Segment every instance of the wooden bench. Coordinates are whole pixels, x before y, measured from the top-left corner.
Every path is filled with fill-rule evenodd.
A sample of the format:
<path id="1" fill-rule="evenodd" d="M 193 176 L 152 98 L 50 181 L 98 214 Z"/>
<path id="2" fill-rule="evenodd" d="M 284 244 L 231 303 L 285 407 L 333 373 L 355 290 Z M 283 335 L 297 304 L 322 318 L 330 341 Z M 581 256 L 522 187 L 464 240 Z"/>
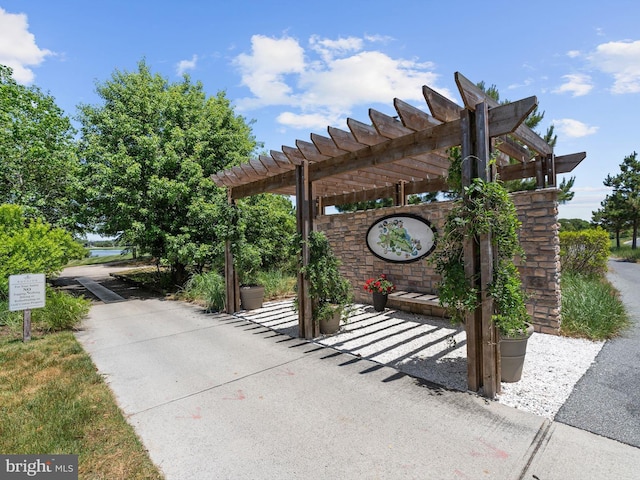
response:
<path id="1" fill-rule="evenodd" d="M 406 310 L 414 313 L 442 317 L 446 316 L 444 308 L 440 306 L 438 296 L 434 294 L 419 293 L 399 290 L 388 295 L 388 302 L 387 306 L 391 308 L 396 308 L 400 310 Z"/>

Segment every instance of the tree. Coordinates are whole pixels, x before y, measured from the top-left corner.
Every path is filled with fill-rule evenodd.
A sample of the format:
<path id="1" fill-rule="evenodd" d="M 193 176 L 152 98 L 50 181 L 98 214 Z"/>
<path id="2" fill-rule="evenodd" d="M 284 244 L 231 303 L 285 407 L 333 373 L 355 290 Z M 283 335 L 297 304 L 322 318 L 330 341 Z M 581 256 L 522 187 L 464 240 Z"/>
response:
<path id="1" fill-rule="evenodd" d="M 83 168 L 85 216 L 99 233 L 120 238 L 138 246 L 142 252 L 170 262 L 176 281 L 180 283 L 186 279 L 186 268 L 191 265 L 199 267 L 213 260 L 222 251 L 226 225 L 218 219 L 224 216 L 225 191 L 215 186 L 209 176 L 227 167 L 240 164 L 257 146 L 249 125 L 244 118 L 235 114 L 230 102 L 222 91 L 213 97 L 207 97 L 200 82 L 194 84 L 186 74 L 179 83 L 171 83 L 157 74 L 152 73 L 143 59 L 135 72 L 114 71 L 110 80 L 97 85 L 97 92 L 104 102 L 100 105 L 80 105 L 81 151 L 84 162 Z"/>
<path id="2" fill-rule="evenodd" d="M 605 200 L 601 202 L 601 208 L 592 214 L 592 222 L 596 225 L 600 226 L 607 231 L 614 234 L 616 239 L 616 246 L 620 249 L 620 236 L 622 231 L 627 228 L 629 223 L 624 211 L 624 201 L 620 194 L 615 193 L 606 196 Z"/>
<path id="3" fill-rule="evenodd" d="M 0 202 L 27 206 L 54 225 L 77 230 L 73 216 L 74 205 L 72 201 L 79 165 L 74 138 L 75 132 L 69 120 L 55 103 L 54 98 L 41 92 L 36 86 L 27 87 L 17 84 L 12 77 L 12 69 L 0 64 Z"/>
<path id="4" fill-rule="evenodd" d="M 592 228 L 590 223 L 585 220 L 577 218 L 571 219 L 559 219 L 558 221 L 561 226 L 561 230 L 564 232 L 569 232 L 586 230 Z"/>
<path id="5" fill-rule="evenodd" d="M 637 249 L 637 240 L 638 228 L 640 221 L 640 161 L 637 157 L 637 153 L 633 152 L 632 154 L 627 156 L 620 165 L 620 173 L 614 176 L 608 175 L 604 181 L 604 185 L 613 189 L 611 204 L 609 215 L 612 213 L 618 215 L 619 219 L 625 219 L 632 226 L 632 249 Z"/>

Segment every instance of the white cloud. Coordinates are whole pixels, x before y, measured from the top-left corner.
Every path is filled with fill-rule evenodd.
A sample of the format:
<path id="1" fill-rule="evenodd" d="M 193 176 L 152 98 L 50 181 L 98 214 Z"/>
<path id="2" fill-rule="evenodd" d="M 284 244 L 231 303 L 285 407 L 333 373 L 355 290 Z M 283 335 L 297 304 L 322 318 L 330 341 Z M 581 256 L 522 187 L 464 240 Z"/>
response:
<path id="1" fill-rule="evenodd" d="M 305 68 L 304 51 L 295 39 L 288 37 L 277 39 L 255 34 L 252 38 L 252 54 L 243 53 L 234 58 L 234 63 L 240 70 L 242 77 L 242 84 L 248 87 L 255 97 L 237 100 L 237 105 L 240 109 L 245 108 L 255 108 L 274 104 L 289 105 L 292 101 L 292 88 L 285 82 L 285 76 L 289 74 L 299 74 L 304 72 Z"/>
<path id="2" fill-rule="evenodd" d="M 434 86 L 438 77 L 433 71 L 433 64 L 412 59 L 395 59 L 380 51 L 365 49 L 368 43 L 389 41 L 387 37 L 367 36 L 363 38 L 352 37 L 333 39 L 312 36 L 309 41 L 309 47 L 306 51 L 298 41 L 290 37 L 272 38 L 256 34 L 252 39 L 252 52 L 238 55 L 234 61 L 242 76 L 242 83 L 249 88 L 253 96 L 236 101 L 237 109 L 244 110 L 266 106 L 287 106 L 296 111 L 289 111 L 280 115 L 279 122 L 297 128 L 315 127 L 322 118 L 325 126 L 347 116 L 354 106 L 380 102 L 390 104 L 395 96 L 407 101 L 424 101 L 421 89 L 422 85 Z M 451 96 L 447 90 L 438 89 L 444 96 Z"/>
<path id="3" fill-rule="evenodd" d="M 572 93 L 574 97 L 586 95 L 592 90 L 593 86 L 589 75 L 581 74 L 569 74 L 561 77 L 567 81 L 552 92 L 554 93 Z"/>
<path id="4" fill-rule="evenodd" d="M 298 129 L 315 130 L 324 130 L 328 126 L 338 126 L 344 123 L 345 119 L 336 116 L 335 114 L 318 112 L 307 114 L 299 114 L 287 111 L 282 113 L 276 117 L 277 122 L 285 126 Z"/>
<path id="5" fill-rule="evenodd" d="M 574 138 L 578 138 L 594 134 L 598 131 L 598 126 L 589 126 L 586 124 L 577 120 L 565 118 L 565 119 L 552 120 L 552 122 L 556 127 L 560 133 L 568 137 Z"/>
<path id="6" fill-rule="evenodd" d="M 194 54 L 190 60 L 182 60 L 176 65 L 176 69 L 177 75 L 182 76 L 187 70 L 191 70 L 195 69 L 198 61 L 198 56 Z"/>
<path id="7" fill-rule="evenodd" d="M 618 94 L 633 93 L 640 93 L 640 40 L 634 41 L 626 41 L 610 42 L 599 45 L 594 52 L 587 57 L 595 67 L 604 72 L 613 75 L 614 79 L 614 83 L 611 89 L 612 93 Z"/>
<path id="8" fill-rule="evenodd" d="M 342 57 L 349 53 L 360 51 L 363 46 L 363 39 L 355 37 L 341 38 L 337 40 L 324 39 L 314 34 L 310 39 L 310 48 L 320 54 L 324 62 L 329 62 L 336 57 Z"/>
<path id="9" fill-rule="evenodd" d="M 578 50 L 571 50 L 567 52 L 567 56 L 570 58 L 576 58 L 580 56 L 581 56 L 581 52 Z"/>
<path id="10" fill-rule="evenodd" d="M 26 14 L 15 14 L 9 13 L 0 7 L 0 64 L 8 66 L 13 69 L 13 77 L 17 82 L 26 84 L 32 82 L 34 78 L 34 72 L 28 67 L 40 65 L 46 57 L 54 54 L 50 50 L 44 49 L 40 49 L 36 44 L 34 35 L 30 33 Z"/>

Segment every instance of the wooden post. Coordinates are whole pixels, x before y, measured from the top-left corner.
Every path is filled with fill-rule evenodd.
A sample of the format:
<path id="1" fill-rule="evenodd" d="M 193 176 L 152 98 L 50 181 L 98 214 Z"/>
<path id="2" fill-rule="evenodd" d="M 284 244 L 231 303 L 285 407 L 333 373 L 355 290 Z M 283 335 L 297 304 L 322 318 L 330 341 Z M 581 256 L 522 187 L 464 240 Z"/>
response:
<path id="1" fill-rule="evenodd" d="M 31 340 L 31 309 L 27 309 L 23 311 L 23 342 L 27 342 Z"/>
<path id="2" fill-rule="evenodd" d="M 536 157 L 535 162 L 536 186 L 537 190 L 545 187 L 545 179 L 546 171 L 544 163 L 544 157 Z"/>
<path id="3" fill-rule="evenodd" d="M 467 343 L 467 376 L 468 390 L 477 391 L 482 387 L 482 352 L 481 317 L 477 311 L 466 313 L 465 324 Z M 461 148 L 462 162 L 461 166 L 462 172 L 462 187 L 469 186 L 473 177 L 477 175 L 475 170 L 476 162 L 472 159 L 475 150 L 473 133 L 475 130 L 474 117 L 471 111 L 465 109 L 460 111 L 462 133 Z M 478 246 L 476 240 L 467 236 L 463 245 L 463 253 L 465 265 L 465 275 L 472 287 L 477 287 L 479 264 Z"/>
<path id="4" fill-rule="evenodd" d="M 472 286 L 480 288 L 480 307 L 466 316 L 468 380 L 468 388 L 476 392 L 482 387 L 485 397 L 492 398 L 500 391 L 500 366 L 497 329 L 492 320 L 494 305 L 488 294 L 488 288 L 493 279 L 494 261 L 490 233 L 476 238 L 468 238 L 464 244 L 465 274 Z M 475 112 L 465 110 L 461 112 L 462 142 L 462 178 L 463 186 L 468 186 L 474 178 L 478 177 L 486 181 L 493 181 L 495 168 L 490 163 L 490 148 L 488 118 L 488 105 L 484 102 L 477 105 Z"/>
<path id="5" fill-rule="evenodd" d="M 405 181 L 401 181 L 395 185 L 394 206 L 406 206 Z"/>
<path id="6" fill-rule="evenodd" d="M 552 153 L 546 157 L 546 168 L 547 182 L 547 186 L 552 187 L 557 187 L 557 176 L 555 164 L 555 155 Z"/>
<path id="7" fill-rule="evenodd" d="M 226 305 L 225 308 L 226 312 L 231 314 L 240 310 L 239 284 L 236 270 L 235 270 L 232 250 L 231 250 L 231 241 L 225 241 L 225 301 Z M 227 199 L 229 206 L 233 207 L 235 203 L 232 196 L 232 189 L 228 189 L 228 197 Z"/>
<path id="8" fill-rule="evenodd" d="M 302 164 L 296 166 L 296 208 L 297 229 L 302 242 L 302 267 L 306 267 L 309 263 L 310 259 L 310 253 L 308 245 L 309 234 L 313 229 L 313 218 L 312 185 L 309 179 L 309 163 L 306 159 Z M 309 282 L 305 275 L 299 269 L 297 281 L 299 336 L 304 338 L 309 339 L 319 336 L 319 326 L 313 321 L 312 312 L 312 305 L 309 293 Z"/>

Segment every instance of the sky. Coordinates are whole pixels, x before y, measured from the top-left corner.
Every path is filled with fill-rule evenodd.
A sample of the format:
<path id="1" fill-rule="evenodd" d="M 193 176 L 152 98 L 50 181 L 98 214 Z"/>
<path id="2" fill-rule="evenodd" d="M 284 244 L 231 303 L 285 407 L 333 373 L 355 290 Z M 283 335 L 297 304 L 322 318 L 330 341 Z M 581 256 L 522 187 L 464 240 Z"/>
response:
<path id="1" fill-rule="evenodd" d="M 502 100 L 514 101 L 535 95 L 545 116 L 537 131 L 544 133 L 552 123 L 558 136 L 556 156 L 585 151 L 588 157 L 569 175 L 575 175 L 574 200 L 560 207 L 560 218 L 590 218 L 608 192 L 602 181 L 609 174 L 616 174 L 623 159 L 640 148 L 638 113 L 640 109 L 640 4 L 637 0 L 525 1 L 433 1 L 325 0 L 321 2 L 249 0 L 218 1 L 106 0 L 100 2 L 60 0 L 0 0 L 0 63 L 13 67 L 15 80 L 24 85 L 35 85 L 51 95 L 70 118 L 75 117 L 78 104 L 102 104 L 95 85 L 108 81 L 116 70 L 133 72 L 143 58 L 152 71 L 175 83 L 185 74 L 202 83 L 209 96 L 224 90 L 237 112 L 251 122 L 254 135 L 267 151 L 295 145 L 296 138 L 308 141 L 311 132 L 327 136 L 327 125 L 347 130 L 347 117 L 367 123 L 369 107 L 394 116 L 393 101 L 396 97 L 428 111 L 421 87 L 427 85 L 462 105 L 453 74 L 458 71 L 471 80 L 497 86 Z"/>

